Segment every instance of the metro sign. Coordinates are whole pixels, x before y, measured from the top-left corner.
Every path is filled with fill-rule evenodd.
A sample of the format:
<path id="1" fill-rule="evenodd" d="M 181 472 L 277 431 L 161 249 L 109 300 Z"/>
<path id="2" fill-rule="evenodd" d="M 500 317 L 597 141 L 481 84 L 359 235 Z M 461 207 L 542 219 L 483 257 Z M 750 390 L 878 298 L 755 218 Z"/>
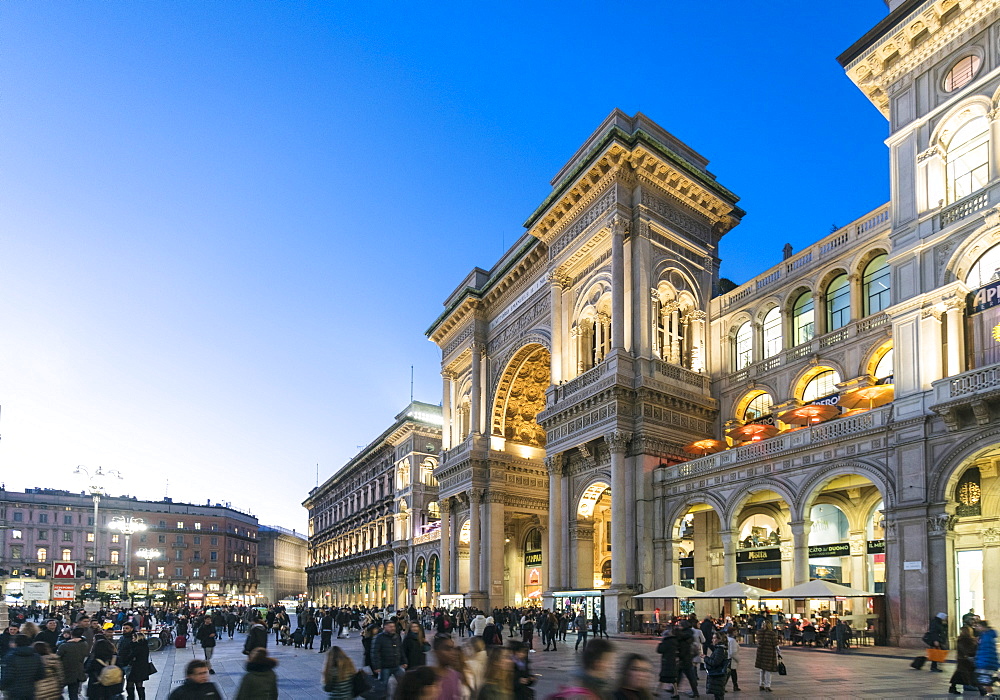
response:
<path id="1" fill-rule="evenodd" d="M 55 562 L 53 565 L 53 578 L 58 579 L 73 579 L 77 578 L 75 562 Z"/>

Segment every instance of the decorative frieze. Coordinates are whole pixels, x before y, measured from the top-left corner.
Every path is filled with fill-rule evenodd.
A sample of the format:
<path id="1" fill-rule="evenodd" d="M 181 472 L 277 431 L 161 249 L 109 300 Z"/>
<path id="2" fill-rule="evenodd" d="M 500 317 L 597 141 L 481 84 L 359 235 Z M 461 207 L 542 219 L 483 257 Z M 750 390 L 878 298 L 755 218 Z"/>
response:
<path id="1" fill-rule="evenodd" d="M 615 190 L 610 190 L 578 217 L 576 221 L 549 246 L 549 260 L 553 259 L 587 228 L 601 218 L 615 203 Z"/>
<path id="2" fill-rule="evenodd" d="M 711 238 L 711 228 L 707 225 L 698 221 L 693 217 L 682 212 L 680 208 L 654 195 L 647 190 L 643 190 L 641 197 L 641 205 L 648 208 L 666 221 L 674 225 L 687 234 L 704 242 L 709 242 Z"/>

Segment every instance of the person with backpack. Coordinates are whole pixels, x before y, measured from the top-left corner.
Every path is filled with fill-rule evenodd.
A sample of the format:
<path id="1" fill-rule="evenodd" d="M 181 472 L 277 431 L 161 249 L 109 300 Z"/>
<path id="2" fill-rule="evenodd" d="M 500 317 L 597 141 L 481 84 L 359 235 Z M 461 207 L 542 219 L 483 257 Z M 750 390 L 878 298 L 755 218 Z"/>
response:
<path id="1" fill-rule="evenodd" d="M 706 689 L 707 694 L 714 696 L 715 700 L 723 700 L 729 671 L 728 642 L 727 636 L 722 631 L 714 631 L 712 641 L 709 647 L 710 653 L 704 658 L 707 672 Z"/>
<path id="2" fill-rule="evenodd" d="M 124 691 L 124 676 L 119 667 L 120 682 L 109 685 L 104 685 L 99 681 L 104 668 L 115 665 L 116 657 L 116 649 L 114 645 L 105 635 L 104 631 L 95 631 L 94 642 L 87 665 L 89 678 L 88 677 L 87 696 L 88 700 L 112 700 Z"/>

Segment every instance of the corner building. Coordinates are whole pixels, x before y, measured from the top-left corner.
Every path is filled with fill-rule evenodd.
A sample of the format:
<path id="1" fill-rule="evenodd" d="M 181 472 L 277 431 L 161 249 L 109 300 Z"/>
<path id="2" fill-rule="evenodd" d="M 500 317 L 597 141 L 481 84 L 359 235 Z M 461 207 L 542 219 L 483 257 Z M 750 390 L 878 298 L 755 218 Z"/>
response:
<path id="1" fill-rule="evenodd" d="M 438 605 L 441 591 L 438 548 L 442 535 L 435 472 L 441 447 L 441 407 L 414 401 L 408 405 L 385 431 L 318 487 L 311 490 L 303 505 L 309 513 L 308 554 L 306 567 L 308 598 L 315 606 L 359 605 L 404 608 L 412 603 L 418 607 Z"/>
<path id="2" fill-rule="evenodd" d="M 989 0 L 890 1 L 888 16 L 838 58 L 849 77 L 889 122 L 891 200 L 734 289 L 719 289 L 717 243 L 742 217 L 736 198 L 709 174 L 706 160 L 644 116 L 613 112 L 552 181 L 553 191 L 526 223 L 527 233 L 490 271 L 474 269 L 451 296 L 427 334 L 442 350 L 444 430 L 440 468 L 442 586 L 478 605 L 520 604 L 542 592 L 545 603 L 603 606 L 613 629 L 628 620 L 634 594 L 677 583 L 706 590 L 738 579 L 774 591 L 820 577 L 880 594 L 870 605 L 848 601 L 841 611 L 857 626 L 874 623 L 877 638 L 918 647 L 931 615 L 946 610 L 955 624 L 969 608 L 991 620 L 1000 615 L 1000 594 L 984 585 L 983 573 L 1000 567 L 1000 432 L 997 425 L 1000 378 L 1000 1 Z M 818 601 L 773 602 L 791 612 L 811 612 Z"/>

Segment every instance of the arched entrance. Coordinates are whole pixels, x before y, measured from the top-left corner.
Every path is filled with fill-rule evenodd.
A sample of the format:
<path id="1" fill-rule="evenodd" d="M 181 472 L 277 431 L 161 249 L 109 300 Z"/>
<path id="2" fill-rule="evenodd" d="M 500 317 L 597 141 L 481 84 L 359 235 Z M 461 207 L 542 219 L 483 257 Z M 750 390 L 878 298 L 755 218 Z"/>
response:
<path id="1" fill-rule="evenodd" d="M 726 583 L 723 565 L 723 545 L 720 536 L 721 520 L 719 510 L 712 504 L 705 501 L 686 504 L 671 519 L 667 546 L 672 549 L 665 554 L 671 570 L 667 575 L 670 583 L 702 591 L 710 590 Z M 689 613 L 697 611 L 695 601 L 677 601 L 677 612 Z M 711 600 L 702 603 L 706 610 L 717 606 Z M 669 610 L 675 601 L 666 601 Z"/>
<path id="2" fill-rule="evenodd" d="M 427 605 L 428 588 L 427 581 L 427 567 L 425 558 L 421 557 L 417 559 L 414 571 L 414 578 L 413 587 L 416 591 L 414 598 L 414 604 L 419 608 Z"/>
<path id="3" fill-rule="evenodd" d="M 734 505 L 727 520 L 729 527 L 728 537 L 732 540 L 735 552 L 734 562 L 726 564 L 729 573 L 735 573 L 735 580 L 767 590 L 775 591 L 792 586 L 795 579 L 793 530 L 801 529 L 801 523 L 796 522 L 790 504 L 794 499 L 779 490 L 778 486 L 765 483 L 751 486 Z M 749 608 L 783 609 L 783 601 L 779 599 L 747 602 Z M 805 539 L 800 534 L 800 545 L 805 546 Z"/>
<path id="4" fill-rule="evenodd" d="M 550 366 L 551 360 L 549 351 L 541 344 L 529 344 L 520 349 L 511 359 L 498 384 L 491 422 L 491 436 L 509 442 L 536 448 L 544 448 L 546 442 L 545 431 L 537 424 L 536 417 L 545 407 L 545 393 L 550 384 L 551 375 Z M 545 457 L 542 452 L 538 457 Z"/>
<path id="5" fill-rule="evenodd" d="M 586 487 L 577 502 L 575 527 L 571 528 L 572 542 L 571 546 L 575 554 L 576 587 L 581 590 L 605 589 L 610 587 L 610 564 L 613 553 L 611 549 L 611 493 L 610 484 L 602 479 L 593 482 Z"/>
<path id="6" fill-rule="evenodd" d="M 397 610 L 405 609 L 408 605 L 409 597 L 408 583 L 407 579 L 408 569 L 408 564 L 406 559 L 400 559 L 398 566 L 398 573 L 396 579 L 396 596 L 395 605 Z"/>

